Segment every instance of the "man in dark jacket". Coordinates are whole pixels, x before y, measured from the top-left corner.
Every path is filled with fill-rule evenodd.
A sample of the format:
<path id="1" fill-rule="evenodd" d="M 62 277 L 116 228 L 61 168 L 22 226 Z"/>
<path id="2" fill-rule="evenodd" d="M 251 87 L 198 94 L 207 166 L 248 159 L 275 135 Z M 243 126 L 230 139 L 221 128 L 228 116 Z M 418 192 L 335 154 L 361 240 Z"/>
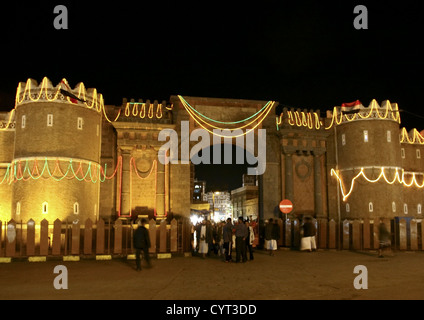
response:
<path id="1" fill-rule="evenodd" d="M 143 252 L 144 258 L 146 261 L 149 267 L 150 267 L 150 261 L 149 252 L 148 252 L 151 245 L 150 243 L 150 239 L 149 232 L 145 227 L 146 221 L 147 223 L 146 219 L 142 219 L 140 220 L 138 228 L 134 231 L 133 238 L 134 247 L 136 250 L 136 261 L 137 271 L 141 271 L 141 259 L 140 255 L 142 250 Z"/>
<path id="2" fill-rule="evenodd" d="M 277 241 L 279 240 L 280 236 L 280 228 L 278 224 L 278 221 L 273 219 L 274 218 L 270 218 L 265 228 L 265 233 L 266 247 L 269 252 L 270 255 L 273 256 L 275 255 L 275 252 L 278 248 Z"/>
<path id="3" fill-rule="evenodd" d="M 226 223 L 223 228 L 223 237 L 224 245 L 223 245 L 225 252 L 225 261 L 229 263 L 232 259 L 231 248 L 232 250 L 232 233 L 233 227 L 231 218 L 228 218 Z"/>
<path id="4" fill-rule="evenodd" d="M 246 243 L 245 241 L 248 236 L 248 231 L 246 226 L 244 222 L 243 221 L 243 217 L 239 217 L 238 222 L 238 223 L 235 228 L 236 244 L 236 262 L 240 262 L 240 256 L 242 260 L 242 262 L 246 262 L 247 260 Z"/>

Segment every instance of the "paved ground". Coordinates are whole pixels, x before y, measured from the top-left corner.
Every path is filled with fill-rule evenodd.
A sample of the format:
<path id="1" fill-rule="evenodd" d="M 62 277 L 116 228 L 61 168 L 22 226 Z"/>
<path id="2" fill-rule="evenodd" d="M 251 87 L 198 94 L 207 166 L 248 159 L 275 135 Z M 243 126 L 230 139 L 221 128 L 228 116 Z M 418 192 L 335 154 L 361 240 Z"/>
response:
<path id="1" fill-rule="evenodd" d="M 118 260 L 106 261 L 84 260 L 77 262 L 49 261 L 45 262 L 14 262 L 7 264 L 0 264 L 0 299 L 102 299 L 207 300 L 237 300 L 332 299 L 336 300 L 351 299 L 424 299 L 424 252 L 395 252 L 391 257 L 377 258 L 375 253 L 340 251 L 321 251 L 309 253 L 294 251 L 279 250 L 274 258 L 261 251 L 255 253 L 255 260 L 244 263 L 223 263 L 219 258 L 181 257 L 153 261 L 153 268 L 136 272 L 134 268 L 135 261 Z M 53 281 L 57 275 L 52 272 L 57 265 L 65 265 L 68 270 L 68 290 L 58 290 L 54 288 Z M 358 265 L 364 265 L 368 272 L 368 289 L 356 290 L 353 285 L 356 275 L 353 268 Z"/>

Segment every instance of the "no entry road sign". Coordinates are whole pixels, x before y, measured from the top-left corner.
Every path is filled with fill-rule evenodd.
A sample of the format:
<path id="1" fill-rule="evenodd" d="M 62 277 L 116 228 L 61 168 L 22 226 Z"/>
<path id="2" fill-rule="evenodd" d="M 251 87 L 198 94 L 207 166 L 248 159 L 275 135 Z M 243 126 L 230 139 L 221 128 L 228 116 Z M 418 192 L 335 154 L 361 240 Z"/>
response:
<path id="1" fill-rule="evenodd" d="M 279 205 L 280 211 L 285 214 L 286 214 L 290 213 L 293 209 L 293 205 L 291 201 L 287 199 L 285 199 L 281 201 Z"/>

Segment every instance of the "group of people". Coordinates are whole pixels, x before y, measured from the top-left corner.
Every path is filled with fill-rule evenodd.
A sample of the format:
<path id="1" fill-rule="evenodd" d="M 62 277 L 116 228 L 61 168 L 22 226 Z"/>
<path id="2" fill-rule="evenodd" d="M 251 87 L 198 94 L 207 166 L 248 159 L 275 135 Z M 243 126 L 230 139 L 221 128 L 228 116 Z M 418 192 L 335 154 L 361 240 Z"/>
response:
<path id="1" fill-rule="evenodd" d="M 235 246 L 236 254 L 236 262 L 247 262 L 247 252 L 249 252 L 249 260 L 253 260 L 253 243 L 255 239 L 255 235 L 254 228 L 257 222 L 245 220 L 240 216 L 234 225 L 231 218 L 213 225 L 210 220 L 204 220 L 199 224 L 195 226 L 197 245 L 195 249 L 204 258 L 212 253 L 219 256 L 227 263 L 232 261 L 232 252 Z M 136 262 L 136 270 L 141 270 L 141 254 L 143 254 L 147 264 L 150 268 L 150 259 L 148 251 L 151 245 L 148 231 L 145 227 L 147 219 L 142 219 L 138 222 L 138 226 L 133 235 L 133 241 L 135 250 Z M 310 252 L 317 249 L 315 236 L 317 232 L 316 227 L 311 217 L 305 217 L 302 226 L 302 234 L 300 250 Z M 276 219 L 270 218 L 265 227 L 265 247 L 269 252 L 271 256 L 275 255 L 275 251 L 279 248 L 277 242 L 280 237 L 280 227 Z M 378 253 L 379 257 L 383 257 L 382 251 L 386 248 L 390 248 L 390 234 L 382 220 L 380 221 L 379 230 L 379 235 L 380 245 Z"/>
<path id="2" fill-rule="evenodd" d="M 196 240 L 195 251 L 204 258 L 213 254 L 220 256 L 226 262 L 231 262 L 233 248 L 236 252 L 236 262 L 246 262 L 248 252 L 249 254 L 249 260 L 253 260 L 253 244 L 255 237 L 254 227 L 257 223 L 254 221 L 250 222 L 240 217 L 234 225 L 231 218 L 217 224 L 205 219 L 199 224 L 193 226 L 196 236 Z M 278 241 L 280 238 L 280 227 L 277 219 L 270 218 L 266 223 L 264 235 L 265 237 L 265 247 L 273 257 L 278 247 Z M 303 233 L 301 243 L 301 251 L 316 251 L 316 243 L 315 238 L 316 232 L 316 228 L 311 217 L 305 217 L 302 226 Z"/>
<path id="3" fill-rule="evenodd" d="M 316 232 L 316 228 L 311 217 L 305 217 L 302 226 L 302 234 L 300 250 L 303 251 L 308 251 L 310 252 L 316 250 L 316 243 L 315 238 Z M 270 218 L 267 223 L 265 227 L 265 247 L 269 252 L 270 256 L 274 256 L 278 246 L 277 242 L 280 237 L 280 227 L 277 220 Z"/>
<path id="4" fill-rule="evenodd" d="M 213 253 L 218 256 L 222 256 L 223 261 L 228 262 L 232 262 L 232 252 L 235 247 L 236 253 L 236 262 L 247 262 L 247 252 L 249 252 L 249 260 L 253 260 L 253 244 L 255 237 L 254 229 L 255 223 L 254 221 L 243 220 L 240 216 L 235 224 L 232 223 L 232 219 L 228 218 L 224 223 L 224 221 L 214 224 L 208 220 L 204 220 L 199 224 L 193 227 L 196 234 L 196 250 L 204 259 L 207 255 L 209 256 Z"/>

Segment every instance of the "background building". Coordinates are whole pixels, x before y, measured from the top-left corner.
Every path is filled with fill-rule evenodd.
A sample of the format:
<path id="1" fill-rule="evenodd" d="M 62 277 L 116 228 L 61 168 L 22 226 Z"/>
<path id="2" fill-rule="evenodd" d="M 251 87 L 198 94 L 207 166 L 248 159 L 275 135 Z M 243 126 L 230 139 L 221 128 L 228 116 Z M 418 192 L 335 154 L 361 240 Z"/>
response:
<path id="1" fill-rule="evenodd" d="M 203 201 L 206 190 L 206 181 L 202 181 L 195 179 L 194 180 L 193 197 L 193 201 Z"/>
<path id="2" fill-rule="evenodd" d="M 246 174 L 242 176 L 243 183 L 241 187 L 231 191 L 231 198 L 233 209 L 234 217 L 238 217 L 242 216 L 244 219 L 248 219 L 255 220 L 259 217 L 258 207 L 259 193 L 256 176 L 250 176 Z"/>
<path id="3" fill-rule="evenodd" d="M 209 192 L 204 195 L 204 201 L 206 201 L 210 204 L 212 219 L 218 221 L 231 217 L 232 219 L 232 213 L 231 194 L 227 191 L 216 191 L 214 192 Z"/>

